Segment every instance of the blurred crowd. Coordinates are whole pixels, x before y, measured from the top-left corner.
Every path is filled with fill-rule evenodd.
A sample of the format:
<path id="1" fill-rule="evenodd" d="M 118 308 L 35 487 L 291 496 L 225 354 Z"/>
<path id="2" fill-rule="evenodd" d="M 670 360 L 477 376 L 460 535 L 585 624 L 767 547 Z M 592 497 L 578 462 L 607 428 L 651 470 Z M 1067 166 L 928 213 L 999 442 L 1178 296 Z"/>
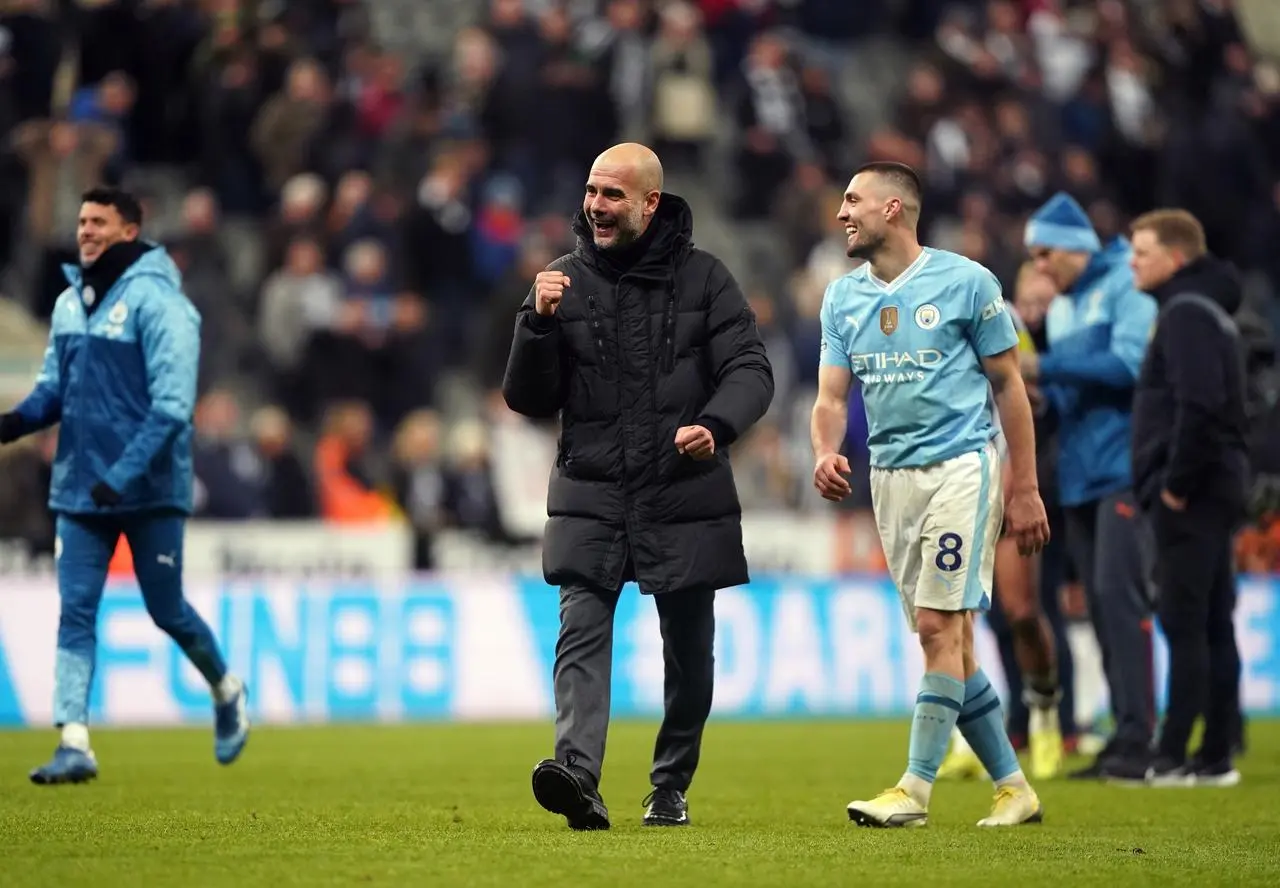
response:
<path id="1" fill-rule="evenodd" d="M 668 169 L 668 185 L 695 206 L 695 239 L 722 255 L 749 294 L 777 373 L 778 393 L 768 419 L 734 450 L 736 477 L 746 509 L 817 510 L 806 432 L 820 336 L 818 310 L 825 285 L 849 269 L 836 210 L 852 167 L 871 158 L 908 161 L 926 177 L 923 241 L 985 262 L 1015 296 L 1025 216 L 1059 188 L 1081 200 L 1101 235 L 1123 232 L 1128 219 L 1155 206 L 1184 206 L 1204 221 L 1212 251 L 1236 263 L 1247 279 L 1249 311 L 1273 325 L 1280 310 L 1280 65 L 1226 0 L 171 0 L 9 0 L 0 5 L 0 239 L 4 295 L 44 319 L 63 284 L 58 264 L 72 259 L 79 192 L 99 180 L 125 185 L 144 199 L 147 235 L 169 247 L 205 320 L 196 452 L 199 515 L 214 519 L 323 517 L 335 521 L 376 521 L 403 514 L 419 532 L 419 566 L 431 566 L 431 535 L 441 527 L 465 527 L 498 544 L 526 538 L 507 504 L 540 493 L 550 430 L 512 418 L 497 395 L 517 308 L 536 272 L 572 245 L 568 224 L 592 158 L 613 142 L 635 139 L 655 146 Z M 41 537 L 25 499 L 39 494 L 33 474 L 0 468 L 0 535 Z M 851 410 L 850 457 L 866 464 L 861 408 Z M 870 531 L 866 492 L 853 498 L 842 518 Z M 48 437 L 0 459 L 47 462 Z M 1274 568 L 1279 545 L 1260 542 L 1241 555 Z"/>

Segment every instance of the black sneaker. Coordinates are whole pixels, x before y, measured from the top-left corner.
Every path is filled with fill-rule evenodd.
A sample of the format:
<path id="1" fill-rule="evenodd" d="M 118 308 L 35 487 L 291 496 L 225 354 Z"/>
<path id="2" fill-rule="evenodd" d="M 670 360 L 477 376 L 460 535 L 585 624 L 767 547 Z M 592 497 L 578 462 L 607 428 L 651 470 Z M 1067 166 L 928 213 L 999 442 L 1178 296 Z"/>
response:
<path id="1" fill-rule="evenodd" d="M 1067 773 L 1067 778 L 1071 780 L 1096 780 L 1101 779 L 1103 766 L 1105 765 L 1105 761 L 1100 754 L 1090 764 Z"/>
<path id="2" fill-rule="evenodd" d="M 1152 756 L 1144 750 L 1131 749 L 1105 760 L 1101 767 L 1101 776 L 1104 781 L 1114 784 L 1133 785 L 1146 785 L 1148 771 L 1152 764 Z"/>
<path id="3" fill-rule="evenodd" d="M 1098 753 L 1091 764 L 1067 773 L 1067 778 L 1074 780 L 1097 780 L 1102 778 L 1103 769 L 1107 761 L 1118 754 L 1118 745 L 1113 737 Z"/>
<path id="4" fill-rule="evenodd" d="M 1235 769 L 1231 759 L 1227 758 L 1212 762 L 1206 762 L 1194 758 L 1190 768 L 1193 779 L 1193 785 L 1200 787 L 1232 787 L 1238 785 L 1241 780 L 1241 774 Z"/>
<path id="5" fill-rule="evenodd" d="M 566 764 L 550 759 L 539 762 L 532 773 L 532 787 L 535 798 L 542 807 L 550 812 L 564 816 L 570 828 L 578 831 L 605 830 L 610 828 L 608 811 L 595 785 L 593 778 L 584 770 L 573 765 L 573 757 L 569 756 Z"/>
<path id="6" fill-rule="evenodd" d="M 647 809 L 643 819 L 643 826 L 682 826 L 689 825 L 688 804 L 683 792 L 668 788 L 656 788 L 641 802 Z"/>
<path id="7" fill-rule="evenodd" d="M 1169 756 L 1162 755 L 1157 757 L 1148 768 L 1146 775 L 1147 784 L 1154 787 L 1188 787 L 1194 785 L 1195 780 L 1193 767 L 1189 764 Z"/>

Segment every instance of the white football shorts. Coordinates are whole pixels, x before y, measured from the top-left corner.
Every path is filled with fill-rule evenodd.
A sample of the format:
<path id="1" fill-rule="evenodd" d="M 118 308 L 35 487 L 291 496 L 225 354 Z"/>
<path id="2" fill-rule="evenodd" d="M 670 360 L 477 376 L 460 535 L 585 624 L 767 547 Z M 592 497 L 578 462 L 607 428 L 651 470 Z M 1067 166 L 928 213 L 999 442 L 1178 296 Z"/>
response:
<path id="1" fill-rule="evenodd" d="M 999 443 L 994 439 L 982 449 L 926 467 L 891 469 L 873 467 L 870 475 L 872 503 L 889 572 L 898 589 L 911 631 L 916 632 L 916 608 L 953 612 L 988 610 L 992 596 L 995 550 L 1003 525 L 1002 464 Z"/>

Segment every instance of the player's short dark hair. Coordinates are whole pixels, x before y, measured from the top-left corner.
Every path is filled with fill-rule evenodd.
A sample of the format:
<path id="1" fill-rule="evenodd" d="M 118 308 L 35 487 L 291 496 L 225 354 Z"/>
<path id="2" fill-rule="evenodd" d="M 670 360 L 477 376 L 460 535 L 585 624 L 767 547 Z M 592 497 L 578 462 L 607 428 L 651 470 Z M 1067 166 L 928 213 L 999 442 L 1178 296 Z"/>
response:
<path id="1" fill-rule="evenodd" d="M 896 186 L 902 189 L 908 197 L 912 198 L 917 206 L 922 205 L 923 189 L 919 176 L 913 168 L 907 164 L 894 161 L 873 161 L 864 164 L 855 171 L 855 176 L 864 172 L 873 173 L 889 180 Z"/>
<path id="2" fill-rule="evenodd" d="M 143 213 L 141 205 L 137 198 L 122 189 L 112 187 L 100 186 L 88 190 L 81 195 L 82 202 L 114 207 L 120 215 L 123 221 L 128 224 L 142 225 Z"/>

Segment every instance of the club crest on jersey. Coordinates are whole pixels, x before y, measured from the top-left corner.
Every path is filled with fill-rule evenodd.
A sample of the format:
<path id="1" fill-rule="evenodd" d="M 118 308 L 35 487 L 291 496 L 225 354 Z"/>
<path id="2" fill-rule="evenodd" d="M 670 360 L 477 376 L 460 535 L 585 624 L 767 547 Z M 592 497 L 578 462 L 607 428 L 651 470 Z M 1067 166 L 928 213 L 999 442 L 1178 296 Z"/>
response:
<path id="1" fill-rule="evenodd" d="M 895 332 L 898 327 L 898 307 L 890 306 L 881 309 L 880 314 L 880 328 L 885 335 L 890 335 Z"/>
<path id="2" fill-rule="evenodd" d="M 915 322 L 921 329 L 930 330 L 937 326 L 940 320 L 940 313 L 937 307 L 932 304 L 926 304 L 918 307 L 915 313 Z"/>

